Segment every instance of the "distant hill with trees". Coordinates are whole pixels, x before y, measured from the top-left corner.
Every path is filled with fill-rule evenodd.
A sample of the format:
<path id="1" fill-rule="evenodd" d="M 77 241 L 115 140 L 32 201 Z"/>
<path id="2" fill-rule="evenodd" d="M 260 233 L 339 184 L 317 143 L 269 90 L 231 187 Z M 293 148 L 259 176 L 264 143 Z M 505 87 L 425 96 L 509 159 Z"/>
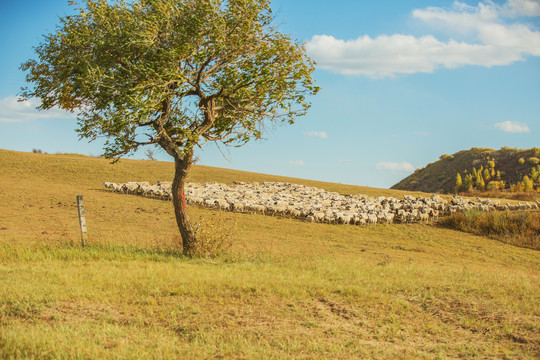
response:
<path id="1" fill-rule="evenodd" d="M 482 191 L 490 191 L 505 190 L 517 192 L 538 190 L 540 186 L 540 148 L 522 149 L 503 147 L 499 150 L 473 147 L 469 150 L 464 150 L 452 155 L 442 154 L 438 161 L 429 164 L 425 167 L 417 170 L 412 174 L 393 186 L 392 189 L 438 193 L 445 193 L 468 192 L 475 190 Z"/>

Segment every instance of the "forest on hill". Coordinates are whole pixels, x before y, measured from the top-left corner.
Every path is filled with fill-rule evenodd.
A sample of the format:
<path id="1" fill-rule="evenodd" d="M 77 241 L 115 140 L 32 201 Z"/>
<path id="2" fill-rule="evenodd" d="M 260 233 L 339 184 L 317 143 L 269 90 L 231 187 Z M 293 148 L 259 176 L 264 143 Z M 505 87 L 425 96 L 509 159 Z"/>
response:
<path id="1" fill-rule="evenodd" d="M 473 147 L 469 150 L 463 150 L 452 155 L 442 154 L 438 161 L 431 163 L 422 169 L 418 169 L 412 174 L 391 187 L 391 189 L 440 193 L 468 192 L 473 190 L 486 191 L 496 191 L 501 190 L 524 191 L 538 190 L 540 179 L 540 148 L 522 149 L 503 147 L 499 150 Z"/>

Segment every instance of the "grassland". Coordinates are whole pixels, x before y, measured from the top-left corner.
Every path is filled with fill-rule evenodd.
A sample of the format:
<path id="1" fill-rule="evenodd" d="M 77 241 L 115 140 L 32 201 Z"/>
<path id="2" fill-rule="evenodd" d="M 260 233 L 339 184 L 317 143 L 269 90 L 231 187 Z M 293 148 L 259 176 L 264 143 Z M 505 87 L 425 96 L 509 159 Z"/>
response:
<path id="1" fill-rule="evenodd" d="M 182 258 L 175 245 L 178 240 L 170 202 L 103 192 L 101 181 L 171 180 L 172 163 L 126 160 L 112 166 L 104 159 L 73 155 L 30 154 L 0 150 L 0 358 L 79 359 L 262 358 L 307 358 L 444 359 L 448 358 L 509 359 L 536 359 L 540 357 L 540 261 L 538 251 L 516 247 L 486 238 L 429 225 L 395 225 L 363 227 L 314 224 L 288 219 L 188 208 L 194 220 L 205 219 L 226 221 L 235 240 L 230 252 L 213 260 Z M 292 181 L 343 193 L 400 196 L 403 192 L 300 180 L 198 166 L 193 169 L 191 181 Z M 90 247 L 80 248 L 75 196 L 84 194 Z"/>

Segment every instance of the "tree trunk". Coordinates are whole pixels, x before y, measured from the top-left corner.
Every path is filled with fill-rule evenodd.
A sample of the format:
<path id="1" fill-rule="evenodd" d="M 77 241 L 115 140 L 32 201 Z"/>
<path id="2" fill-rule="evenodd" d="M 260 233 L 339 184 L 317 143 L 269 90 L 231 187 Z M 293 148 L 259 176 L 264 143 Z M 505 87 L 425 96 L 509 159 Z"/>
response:
<path id="1" fill-rule="evenodd" d="M 184 191 L 184 187 L 188 172 L 191 166 L 193 157 L 193 148 L 184 155 L 183 159 L 175 158 L 175 174 L 172 186 L 172 195 L 175 215 L 178 227 L 181 234 L 183 253 L 188 256 L 192 254 L 194 249 L 195 249 L 196 239 L 186 208 Z"/>

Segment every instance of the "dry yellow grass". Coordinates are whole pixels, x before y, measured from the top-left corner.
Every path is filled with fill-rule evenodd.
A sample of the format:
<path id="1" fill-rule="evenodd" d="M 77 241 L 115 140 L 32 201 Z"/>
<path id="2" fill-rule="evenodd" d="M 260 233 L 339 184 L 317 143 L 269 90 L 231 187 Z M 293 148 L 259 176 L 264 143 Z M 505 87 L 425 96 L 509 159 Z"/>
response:
<path id="1" fill-rule="evenodd" d="M 235 242 L 231 252 L 213 260 L 183 258 L 176 250 L 177 231 L 169 202 L 111 193 L 102 190 L 101 181 L 168 180 L 172 175 L 172 163 L 124 160 L 113 166 L 103 159 L 74 155 L 40 155 L 0 150 L 0 358 L 93 358 L 97 359 L 182 358 L 367 358 L 387 359 L 484 358 L 534 359 L 540 357 L 540 261 L 537 251 L 519 248 L 485 238 L 427 225 L 399 225 L 363 227 L 314 224 L 288 219 L 188 208 L 194 219 L 225 219 L 234 231 Z M 400 196 L 402 192 L 282 178 L 199 166 L 195 167 L 190 181 L 290 181 L 346 193 Z M 80 248 L 75 195 L 84 194 L 90 247 Z"/>

